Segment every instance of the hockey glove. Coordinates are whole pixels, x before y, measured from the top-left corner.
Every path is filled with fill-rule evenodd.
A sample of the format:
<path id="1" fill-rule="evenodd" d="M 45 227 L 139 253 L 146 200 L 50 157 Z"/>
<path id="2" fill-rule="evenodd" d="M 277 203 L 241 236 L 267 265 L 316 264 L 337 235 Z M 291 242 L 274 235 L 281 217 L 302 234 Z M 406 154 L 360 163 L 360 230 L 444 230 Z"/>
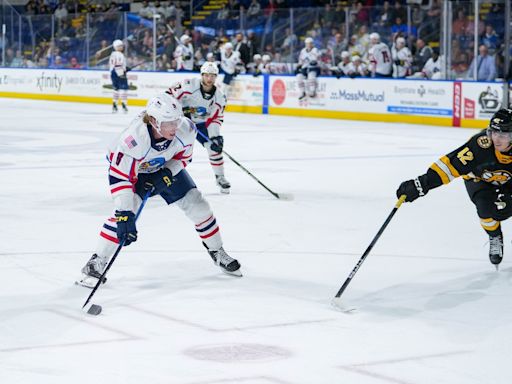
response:
<path id="1" fill-rule="evenodd" d="M 210 139 L 211 143 L 210 145 L 210 149 L 218 153 L 221 153 L 223 149 L 223 136 L 216 136 L 211 138 Z"/>
<path id="2" fill-rule="evenodd" d="M 147 190 L 153 190 L 153 194 L 159 194 L 172 186 L 173 178 L 172 172 L 169 169 L 164 167 L 158 171 L 152 174 L 150 178 L 144 182 L 144 188 L 147 192 Z"/>
<path id="3" fill-rule="evenodd" d="M 133 212 L 129 211 L 116 211 L 115 216 L 117 220 L 117 236 L 120 241 L 124 241 L 124 245 L 126 246 L 137 240 L 137 232 L 135 222 L 135 216 Z"/>
<path id="4" fill-rule="evenodd" d="M 415 179 L 402 182 L 396 192 L 397 198 L 400 198 L 401 195 L 406 195 L 405 202 L 412 202 L 418 198 L 424 196 L 428 192 L 428 188 L 420 183 L 420 177 Z"/>

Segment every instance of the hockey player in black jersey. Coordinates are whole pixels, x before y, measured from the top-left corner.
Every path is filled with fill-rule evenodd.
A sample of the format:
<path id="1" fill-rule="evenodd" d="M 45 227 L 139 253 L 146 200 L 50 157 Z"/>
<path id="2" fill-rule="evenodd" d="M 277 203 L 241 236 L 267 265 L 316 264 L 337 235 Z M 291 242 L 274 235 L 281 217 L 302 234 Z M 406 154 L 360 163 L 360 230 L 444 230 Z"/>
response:
<path id="1" fill-rule="evenodd" d="M 498 267 L 503 257 L 503 238 L 500 222 L 512 217 L 512 109 L 501 109 L 494 114 L 490 121 L 488 128 L 473 136 L 469 141 L 432 164 L 426 173 L 412 180 L 408 180 L 401 183 L 397 191 L 397 196 L 406 195 L 406 202 L 411 202 L 424 195 L 430 190 L 448 183 L 459 176 L 463 176 L 468 195 L 475 206 L 482 226 L 489 236 L 490 249 L 489 256 L 491 263 Z"/>

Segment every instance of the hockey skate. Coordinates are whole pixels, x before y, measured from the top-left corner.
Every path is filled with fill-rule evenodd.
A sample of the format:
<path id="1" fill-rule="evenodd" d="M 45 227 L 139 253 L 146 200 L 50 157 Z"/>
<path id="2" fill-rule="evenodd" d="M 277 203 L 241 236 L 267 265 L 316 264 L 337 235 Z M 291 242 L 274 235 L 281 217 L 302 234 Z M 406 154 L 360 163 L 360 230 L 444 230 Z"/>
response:
<path id="1" fill-rule="evenodd" d="M 118 108 L 116 103 L 113 103 L 112 108 L 112 113 L 116 113 L 118 112 Z"/>
<path id="2" fill-rule="evenodd" d="M 124 113 L 128 113 L 128 109 L 125 103 L 122 103 L 122 108 Z"/>
<path id="3" fill-rule="evenodd" d="M 76 282 L 78 284 L 90 288 L 94 288 L 102 274 L 105 267 L 105 264 L 95 253 L 91 258 L 81 270 L 82 274 L 82 279 Z M 102 281 L 102 283 L 105 284 L 107 280 L 105 276 Z"/>
<path id="4" fill-rule="evenodd" d="M 225 251 L 222 246 L 218 251 L 212 251 L 208 250 L 208 252 L 216 265 L 217 265 L 227 274 L 237 276 L 241 278 L 242 274 L 240 270 L 241 266 L 237 260 L 230 257 Z"/>
<path id="5" fill-rule="evenodd" d="M 302 92 L 301 96 L 299 96 L 298 100 L 300 101 L 298 102 L 303 101 L 305 100 L 307 96 L 305 92 Z"/>
<path id="6" fill-rule="evenodd" d="M 489 246 L 490 244 L 489 253 L 489 258 L 491 263 L 495 266 L 498 271 L 499 267 L 498 267 L 502 260 L 503 256 L 503 237 L 501 234 L 497 236 L 490 236 L 489 239 Z"/>
<path id="7" fill-rule="evenodd" d="M 220 188 L 220 192 L 222 193 L 229 194 L 230 192 L 231 185 L 230 184 L 227 180 L 224 175 L 216 175 L 216 183 Z"/>

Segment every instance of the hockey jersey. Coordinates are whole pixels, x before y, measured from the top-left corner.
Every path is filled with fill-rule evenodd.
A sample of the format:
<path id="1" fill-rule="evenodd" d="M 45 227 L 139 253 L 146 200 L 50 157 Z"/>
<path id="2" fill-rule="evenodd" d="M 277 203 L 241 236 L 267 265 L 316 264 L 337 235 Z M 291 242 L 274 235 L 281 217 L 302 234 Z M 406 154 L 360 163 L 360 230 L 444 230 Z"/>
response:
<path id="1" fill-rule="evenodd" d="M 368 55 L 369 63 L 370 63 L 369 68 L 370 72 L 375 73 L 386 76 L 391 75 L 392 70 L 391 53 L 388 46 L 384 43 L 379 43 L 372 46 L 369 51 Z"/>
<path id="2" fill-rule="evenodd" d="M 130 123 L 128 128 L 123 131 L 110 147 L 108 158 L 110 163 L 109 172 L 109 182 L 114 203 L 117 210 L 134 210 L 134 192 L 138 173 L 153 173 L 164 167 L 168 168 L 173 175 L 177 175 L 191 161 L 196 132 L 194 125 L 187 117 L 181 117 L 176 134 L 173 140 L 161 139 L 155 139 L 152 127 L 143 121 L 144 111 Z"/>
<path id="3" fill-rule="evenodd" d="M 429 189 L 435 188 L 441 185 L 449 183 L 456 178 L 461 176 L 466 180 L 489 183 L 498 187 L 505 187 L 512 193 L 512 150 L 505 154 L 496 150 L 491 139 L 487 135 L 486 131 L 484 130 L 473 136 L 469 141 L 432 164 L 427 173 L 421 176 L 421 183 Z"/>
<path id="4" fill-rule="evenodd" d="M 306 49 L 308 48 L 303 48 L 300 53 L 299 56 L 298 64 L 303 68 L 308 68 L 311 66 L 318 66 L 319 54 L 320 56 L 319 52 L 316 47 L 314 47 L 310 50 Z"/>
<path id="5" fill-rule="evenodd" d="M 126 72 L 126 59 L 123 53 L 118 51 L 113 51 L 110 56 L 109 61 L 109 69 L 111 73 L 114 70 L 118 77 L 119 76 L 124 76 Z"/>
<path id="6" fill-rule="evenodd" d="M 220 66 L 223 72 L 230 75 L 234 74 L 237 68 L 237 66 L 241 64 L 240 55 L 240 53 L 236 51 L 231 51 L 231 52 L 230 56 L 227 56 L 226 52 L 223 48 L 220 53 Z"/>
<path id="7" fill-rule="evenodd" d="M 394 62 L 393 69 L 393 77 L 398 78 L 403 78 L 410 74 L 410 69 L 412 65 L 412 56 L 411 52 L 408 47 L 404 47 L 398 50 L 393 45 L 392 50 L 392 57 Z"/>
<path id="8" fill-rule="evenodd" d="M 182 104 L 184 114 L 197 124 L 204 123 L 208 131 L 209 137 L 220 136 L 220 128 L 223 122 L 225 105 L 227 101 L 225 96 L 218 88 L 214 87 L 211 93 L 205 93 L 201 85 L 201 80 L 197 78 L 193 78 L 176 83 L 169 88 L 166 92 L 172 95 Z"/>
<path id="9" fill-rule="evenodd" d="M 177 64 L 177 70 L 186 70 L 190 71 L 194 69 L 194 49 L 192 44 L 185 45 L 181 43 L 175 50 L 174 54 Z"/>

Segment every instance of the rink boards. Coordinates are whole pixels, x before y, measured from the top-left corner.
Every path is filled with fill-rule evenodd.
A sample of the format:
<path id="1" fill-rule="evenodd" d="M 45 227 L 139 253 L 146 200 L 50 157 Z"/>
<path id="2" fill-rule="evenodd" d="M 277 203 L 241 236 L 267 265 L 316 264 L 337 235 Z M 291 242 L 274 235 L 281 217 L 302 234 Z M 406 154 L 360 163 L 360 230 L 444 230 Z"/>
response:
<path id="1" fill-rule="evenodd" d="M 493 113 L 501 107 L 504 86 L 500 83 L 490 82 L 411 80 L 319 77 L 316 97 L 299 102 L 300 94 L 295 77 L 282 75 L 261 76 L 239 75 L 235 80 L 230 91 L 227 111 L 237 112 L 376 121 L 425 124 L 479 128 L 485 127 Z M 100 70 L 69 70 L 0 68 L 0 97 L 6 97 L 79 102 L 112 103 L 112 89 L 109 71 Z M 129 93 L 129 104 L 143 106 L 150 97 L 169 88 L 175 82 L 200 75 L 193 73 L 139 72 L 133 71 L 128 73 Z"/>

